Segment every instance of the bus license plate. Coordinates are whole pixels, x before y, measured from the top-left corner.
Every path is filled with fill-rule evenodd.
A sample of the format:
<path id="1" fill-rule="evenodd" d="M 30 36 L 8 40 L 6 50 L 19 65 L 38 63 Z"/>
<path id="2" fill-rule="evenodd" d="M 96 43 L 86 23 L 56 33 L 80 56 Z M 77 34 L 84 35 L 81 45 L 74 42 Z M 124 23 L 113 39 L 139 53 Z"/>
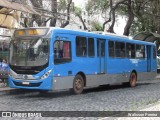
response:
<path id="1" fill-rule="evenodd" d="M 22 82 L 23 85 L 29 85 L 29 82 Z"/>

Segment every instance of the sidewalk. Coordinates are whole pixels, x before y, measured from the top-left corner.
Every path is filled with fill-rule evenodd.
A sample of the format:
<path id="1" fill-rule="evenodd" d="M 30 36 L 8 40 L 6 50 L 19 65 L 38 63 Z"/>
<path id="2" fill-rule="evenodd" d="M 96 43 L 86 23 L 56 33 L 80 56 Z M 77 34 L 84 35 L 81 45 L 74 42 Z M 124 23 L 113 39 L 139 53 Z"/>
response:
<path id="1" fill-rule="evenodd" d="M 160 79 L 160 74 L 157 74 L 156 79 Z"/>
<path id="2" fill-rule="evenodd" d="M 145 108 L 139 111 L 160 111 L 160 101 L 157 102 L 146 106 L 145 107 Z M 160 115 L 160 112 L 159 113 Z"/>
<path id="3" fill-rule="evenodd" d="M 3 83 L 0 83 L 0 91 L 5 91 L 16 90 L 13 88 L 11 88 L 7 86 Z"/>

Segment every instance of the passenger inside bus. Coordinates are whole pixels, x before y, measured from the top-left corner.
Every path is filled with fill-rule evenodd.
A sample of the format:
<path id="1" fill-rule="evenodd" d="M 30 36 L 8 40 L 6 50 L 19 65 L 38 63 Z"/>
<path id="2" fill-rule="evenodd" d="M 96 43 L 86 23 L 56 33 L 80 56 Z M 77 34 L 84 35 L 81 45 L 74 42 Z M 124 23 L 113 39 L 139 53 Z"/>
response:
<path id="1" fill-rule="evenodd" d="M 121 53 L 119 54 L 121 54 L 120 57 L 125 57 L 125 50 L 123 46 L 121 49 Z"/>
<path id="2" fill-rule="evenodd" d="M 54 59 L 59 59 L 57 60 L 61 59 L 63 62 L 64 58 L 66 61 L 66 59 L 70 59 L 71 55 L 70 54 L 70 42 L 66 41 L 56 41 L 54 44 Z"/>
<path id="3" fill-rule="evenodd" d="M 40 45 L 38 48 L 38 55 L 39 57 L 43 57 L 47 55 L 48 55 L 49 50 L 48 52 L 48 46 L 46 45 Z"/>

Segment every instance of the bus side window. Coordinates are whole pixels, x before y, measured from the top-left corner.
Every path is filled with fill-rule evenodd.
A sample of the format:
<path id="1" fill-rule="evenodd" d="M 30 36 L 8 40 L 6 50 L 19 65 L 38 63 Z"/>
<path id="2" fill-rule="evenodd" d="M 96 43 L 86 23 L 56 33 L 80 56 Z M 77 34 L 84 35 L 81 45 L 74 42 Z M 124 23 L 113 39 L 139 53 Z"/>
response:
<path id="1" fill-rule="evenodd" d="M 63 58 L 70 58 L 70 43 L 68 42 L 64 42 L 63 47 Z"/>
<path id="2" fill-rule="evenodd" d="M 143 45 L 136 45 L 136 58 L 145 58 L 145 46 Z"/>
<path id="3" fill-rule="evenodd" d="M 94 39 L 92 38 L 88 38 L 88 56 L 90 57 L 94 57 L 95 55 L 94 43 Z"/>
<path id="4" fill-rule="evenodd" d="M 2 48 L 3 46 L 1 42 L 0 43 L 0 51 L 4 50 Z"/>
<path id="5" fill-rule="evenodd" d="M 63 58 L 63 41 L 56 41 L 54 44 L 54 57 L 57 58 Z"/>
<path id="6" fill-rule="evenodd" d="M 68 41 L 57 40 L 54 44 L 54 61 L 56 64 L 59 63 L 63 63 L 71 61 L 71 43 L 72 42 Z"/>
<path id="7" fill-rule="evenodd" d="M 57 48 L 54 48 L 54 58 L 58 58 L 58 56 L 57 53 L 58 55 Z"/>
<path id="8" fill-rule="evenodd" d="M 54 44 L 54 59 L 58 58 L 58 51 L 59 41 L 56 41 Z"/>
<path id="9" fill-rule="evenodd" d="M 153 50 L 153 59 L 157 60 L 156 59 L 157 57 L 156 51 L 156 47 L 154 47 Z"/>
<path id="10" fill-rule="evenodd" d="M 84 57 L 87 56 L 87 42 L 86 37 L 81 37 L 77 36 L 76 39 L 76 56 L 82 57 L 80 56 Z"/>
<path id="11" fill-rule="evenodd" d="M 135 58 L 135 44 L 127 43 L 126 46 L 126 56 L 129 58 Z"/>
<path id="12" fill-rule="evenodd" d="M 121 42 L 115 42 L 115 47 L 116 53 L 116 57 L 119 57 L 124 58 L 125 56 L 125 43 Z"/>
<path id="13" fill-rule="evenodd" d="M 109 53 L 109 57 L 114 57 L 114 41 L 109 41 L 109 51 L 108 49 Z"/>

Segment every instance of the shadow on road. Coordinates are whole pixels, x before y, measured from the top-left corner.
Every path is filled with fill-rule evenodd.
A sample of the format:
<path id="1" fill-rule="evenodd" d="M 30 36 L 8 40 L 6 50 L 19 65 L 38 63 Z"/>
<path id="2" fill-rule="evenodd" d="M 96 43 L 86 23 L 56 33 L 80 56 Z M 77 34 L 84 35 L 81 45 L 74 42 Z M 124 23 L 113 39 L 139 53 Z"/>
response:
<path id="1" fill-rule="evenodd" d="M 10 95 L 15 96 L 21 98 L 35 98 L 33 97 L 38 98 L 38 97 L 41 98 L 56 98 L 61 97 L 74 96 L 69 90 L 53 91 L 49 91 L 47 92 L 35 90 L 21 89 L 13 89 L 15 90 L 5 91 L 3 95 Z M 97 87 L 93 88 L 90 88 L 84 89 L 83 93 L 80 95 L 84 95 L 89 93 L 98 92 L 108 91 L 118 89 L 129 89 L 127 88 L 133 89 L 131 88 L 127 85 L 104 85 L 102 86 Z M 141 83 L 137 85 L 137 87 L 140 86 L 145 85 L 149 85 L 153 83 Z"/>

